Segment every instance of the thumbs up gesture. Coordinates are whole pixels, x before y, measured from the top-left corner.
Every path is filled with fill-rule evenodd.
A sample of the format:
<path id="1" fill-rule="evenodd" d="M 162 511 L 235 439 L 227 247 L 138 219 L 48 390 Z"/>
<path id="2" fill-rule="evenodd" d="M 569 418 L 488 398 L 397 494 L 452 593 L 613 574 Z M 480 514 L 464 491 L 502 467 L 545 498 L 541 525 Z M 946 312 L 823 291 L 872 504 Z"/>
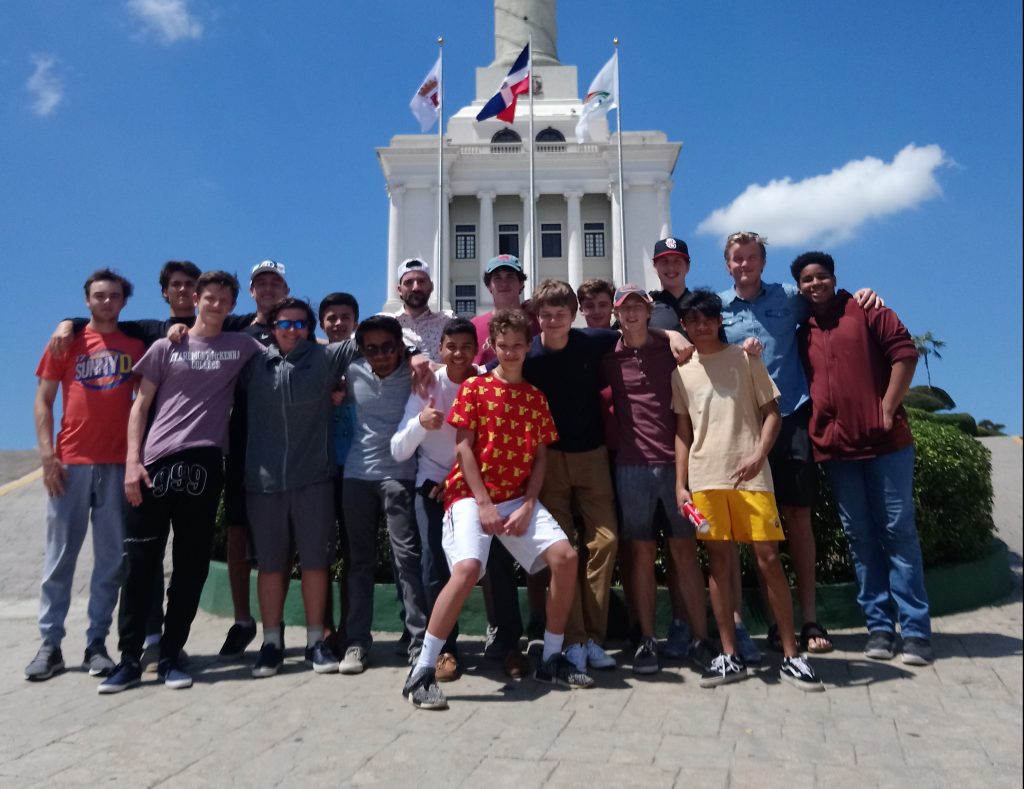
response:
<path id="1" fill-rule="evenodd" d="M 428 430 L 437 430 L 441 428 L 444 422 L 445 413 L 434 408 L 435 401 L 433 396 L 431 396 L 419 415 L 419 420 L 422 426 Z"/>

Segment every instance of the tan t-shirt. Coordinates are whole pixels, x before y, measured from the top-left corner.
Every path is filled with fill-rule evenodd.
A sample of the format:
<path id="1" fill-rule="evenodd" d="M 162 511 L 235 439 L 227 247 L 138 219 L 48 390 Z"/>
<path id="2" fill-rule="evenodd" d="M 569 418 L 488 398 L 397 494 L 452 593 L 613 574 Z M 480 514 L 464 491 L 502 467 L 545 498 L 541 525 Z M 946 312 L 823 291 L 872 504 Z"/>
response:
<path id="1" fill-rule="evenodd" d="M 703 355 L 695 352 L 689 362 L 679 367 L 672 381 L 674 412 L 688 414 L 692 423 L 694 436 L 689 455 L 689 491 L 701 491 L 734 489 L 774 492 L 769 465 L 765 462 L 760 473 L 752 479 L 736 484 L 729 477 L 741 460 L 756 448 L 763 422 L 760 411 L 762 406 L 781 396 L 760 358 L 748 356 L 739 346 L 729 345 L 717 353 Z"/>

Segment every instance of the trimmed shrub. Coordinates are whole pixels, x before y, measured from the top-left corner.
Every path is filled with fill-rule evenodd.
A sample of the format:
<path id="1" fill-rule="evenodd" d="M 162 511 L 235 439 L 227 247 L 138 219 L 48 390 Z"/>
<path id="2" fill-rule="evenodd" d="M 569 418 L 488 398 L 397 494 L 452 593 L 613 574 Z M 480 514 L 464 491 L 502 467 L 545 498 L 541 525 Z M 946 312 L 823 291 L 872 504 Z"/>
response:
<path id="1" fill-rule="evenodd" d="M 913 418 L 920 420 L 936 422 L 944 424 L 953 425 L 967 435 L 972 437 L 979 435 L 979 428 L 972 415 L 965 413 L 954 413 L 950 414 L 942 413 L 931 413 L 921 410 L 908 408 L 908 414 Z"/>

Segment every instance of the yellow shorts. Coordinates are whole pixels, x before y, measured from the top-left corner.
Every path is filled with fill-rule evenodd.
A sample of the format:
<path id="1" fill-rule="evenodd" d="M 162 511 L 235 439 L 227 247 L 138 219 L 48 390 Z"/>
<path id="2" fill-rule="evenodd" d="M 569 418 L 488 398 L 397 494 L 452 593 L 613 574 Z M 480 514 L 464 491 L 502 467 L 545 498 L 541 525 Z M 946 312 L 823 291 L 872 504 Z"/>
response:
<path id="1" fill-rule="evenodd" d="M 707 519 L 711 527 L 707 533 L 698 533 L 698 539 L 713 541 L 758 542 L 781 541 L 785 538 L 774 496 L 771 492 L 735 490 L 694 491 L 693 496 L 694 503 Z"/>

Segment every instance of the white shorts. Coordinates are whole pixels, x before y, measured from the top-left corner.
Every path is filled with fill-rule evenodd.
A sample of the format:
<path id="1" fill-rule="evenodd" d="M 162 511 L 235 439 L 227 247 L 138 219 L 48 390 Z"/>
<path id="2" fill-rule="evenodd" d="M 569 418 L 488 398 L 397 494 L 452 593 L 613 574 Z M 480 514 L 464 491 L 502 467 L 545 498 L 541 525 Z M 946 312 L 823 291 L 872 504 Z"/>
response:
<path id="1" fill-rule="evenodd" d="M 480 561 L 480 577 L 484 576 L 492 537 L 481 530 L 478 504 L 473 498 L 464 498 L 457 501 L 446 511 L 443 523 L 442 544 L 450 568 L 461 561 L 473 559 Z M 550 547 L 556 543 L 567 539 L 565 533 L 547 510 L 538 501 L 534 507 L 530 523 L 525 533 L 519 536 L 505 535 L 496 535 L 519 564 L 531 575 L 547 566 L 542 554 Z M 500 517 L 506 518 L 520 506 L 524 499 L 518 498 L 496 504 Z"/>

